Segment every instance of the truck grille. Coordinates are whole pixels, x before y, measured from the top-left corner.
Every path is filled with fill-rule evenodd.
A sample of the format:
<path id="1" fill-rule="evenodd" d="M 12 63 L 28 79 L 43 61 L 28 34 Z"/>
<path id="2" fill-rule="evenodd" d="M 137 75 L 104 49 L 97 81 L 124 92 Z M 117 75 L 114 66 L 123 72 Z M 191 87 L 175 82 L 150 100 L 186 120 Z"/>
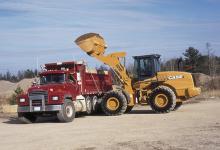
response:
<path id="1" fill-rule="evenodd" d="M 32 100 L 32 106 L 41 106 L 42 104 L 42 100 Z"/>
<path id="2" fill-rule="evenodd" d="M 43 95 L 45 100 L 45 104 L 47 104 L 48 100 L 48 95 L 47 91 L 33 91 L 29 93 L 29 96 L 34 96 Z M 42 100 L 40 99 L 35 99 L 37 100 L 33 99 L 32 101 L 32 105 L 35 106 L 42 105 Z"/>

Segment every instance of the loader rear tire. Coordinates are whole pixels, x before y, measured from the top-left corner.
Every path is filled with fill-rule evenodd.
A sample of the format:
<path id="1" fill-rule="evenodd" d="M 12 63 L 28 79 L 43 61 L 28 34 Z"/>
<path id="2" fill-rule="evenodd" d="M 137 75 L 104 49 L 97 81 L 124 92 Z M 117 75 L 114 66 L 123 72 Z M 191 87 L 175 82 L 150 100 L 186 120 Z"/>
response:
<path id="1" fill-rule="evenodd" d="M 173 110 L 174 111 L 178 110 L 181 106 L 182 106 L 183 102 L 176 102 L 176 104 Z"/>
<path id="2" fill-rule="evenodd" d="M 152 92 L 149 99 L 149 103 L 152 109 L 153 110 L 157 113 L 167 113 L 174 109 L 174 108 L 176 104 L 176 96 L 172 89 L 168 88 L 170 87 L 162 86 L 160 86 L 158 87 L 152 91 Z"/>
<path id="3" fill-rule="evenodd" d="M 57 117 L 60 122 L 72 122 L 75 117 L 75 108 L 73 102 L 70 100 L 65 100 L 64 104 L 62 105 L 62 109 L 57 113 Z"/>
<path id="4" fill-rule="evenodd" d="M 106 115 L 110 116 L 119 115 L 123 114 L 126 110 L 127 108 L 127 101 L 125 97 L 122 92 L 116 91 L 111 91 L 105 94 L 101 103 L 101 106 L 102 110 L 105 114 Z"/>

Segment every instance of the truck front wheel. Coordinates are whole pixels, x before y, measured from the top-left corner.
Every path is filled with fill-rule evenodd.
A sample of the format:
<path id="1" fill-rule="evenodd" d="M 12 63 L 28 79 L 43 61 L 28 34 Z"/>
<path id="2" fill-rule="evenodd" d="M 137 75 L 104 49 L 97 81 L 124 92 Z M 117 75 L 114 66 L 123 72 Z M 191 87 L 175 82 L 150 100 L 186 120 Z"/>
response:
<path id="1" fill-rule="evenodd" d="M 127 105 L 127 101 L 125 97 L 122 92 L 116 91 L 113 91 L 109 92 L 105 94 L 101 103 L 101 107 L 104 113 L 109 116 L 117 115 L 121 115 L 122 114 L 126 111 Z"/>
<path id="2" fill-rule="evenodd" d="M 73 102 L 70 100 L 65 100 L 64 105 L 63 103 L 62 108 L 57 114 L 57 118 L 58 118 L 60 122 L 72 122 L 75 117 L 75 108 Z"/>

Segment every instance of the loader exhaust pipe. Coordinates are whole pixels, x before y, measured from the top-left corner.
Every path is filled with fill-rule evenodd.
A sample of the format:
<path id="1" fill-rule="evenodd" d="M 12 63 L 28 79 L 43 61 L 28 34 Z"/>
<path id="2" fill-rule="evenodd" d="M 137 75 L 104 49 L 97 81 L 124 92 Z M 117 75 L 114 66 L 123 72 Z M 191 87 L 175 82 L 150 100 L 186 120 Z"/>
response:
<path id="1" fill-rule="evenodd" d="M 105 50 L 107 47 L 106 43 L 105 42 L 103 37 L 98 34 L 94 33 L 89 33 L 85 34 L 79 37 L 75 40 L 75 43 L 85 52 L 89 55 L 104 55 L 105 51 Z"/>

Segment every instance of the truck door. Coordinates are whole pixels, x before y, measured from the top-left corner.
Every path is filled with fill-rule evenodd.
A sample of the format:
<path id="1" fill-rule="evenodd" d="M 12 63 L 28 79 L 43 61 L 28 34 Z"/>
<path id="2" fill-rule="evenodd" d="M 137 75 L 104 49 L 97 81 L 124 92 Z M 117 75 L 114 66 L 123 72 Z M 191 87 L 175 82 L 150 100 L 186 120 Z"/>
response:
<path id="1" fill-rule="evenodd" d="M 76 78 L 75 79 L 74 74 L 68 74 L 67 80 L 67 84 L 68 88 L 71 93 L 70 93 L 74 99 L 75 99 L 78 94 L 79 96 L 79 86 L 78 86 Z"/>

